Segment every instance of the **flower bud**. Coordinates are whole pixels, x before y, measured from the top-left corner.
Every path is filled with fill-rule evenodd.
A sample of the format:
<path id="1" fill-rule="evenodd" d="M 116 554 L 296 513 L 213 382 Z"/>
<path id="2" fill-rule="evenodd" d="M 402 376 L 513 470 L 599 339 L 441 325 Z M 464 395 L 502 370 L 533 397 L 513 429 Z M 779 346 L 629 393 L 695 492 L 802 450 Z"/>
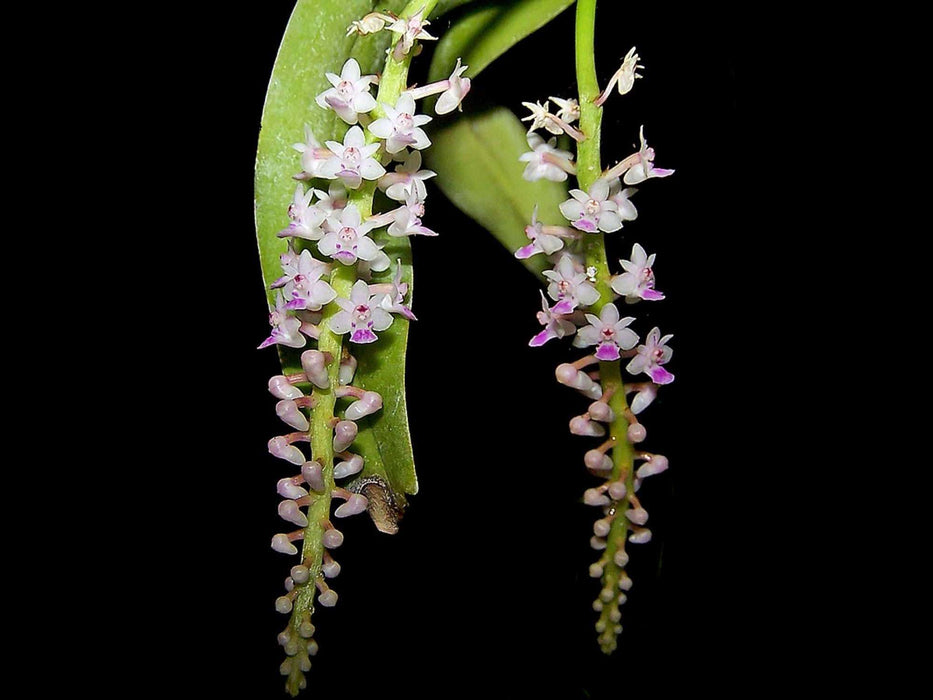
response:
<path id="1" fill-rule="evenodd" d="M 322 567 L 322 571 L 325 577 L 330 579 L 336 577 L 340 573 L 341 567 L 338 562 L 331 558 L 323 562 Z"/>
<path id="2" fill-rule="evenodd" d="M 627 438 L 630 443 L 639 443 L 645 440 L 646 434 L 646 430 L 642 424 L 638 423 L 631 423 L 627 429 Z"/>
<path id="3" fill-rule="evenodd" d="M 278 513 L 281 518 L 302 528 L 308 526 L 308 519 L 294 500 L 282 500 L 278 506 Z"/>
<path id="4" fill-rule="evenodd" d="M 320 350 L 307 350 L 301 354 L 301 364 L 305 374 L 311 383 L 320 388 L 325 389 L 329 387 L 329 379 L 326 368 L 326 357 Z"/>
<path id="5" fill-rule="evenodd" d="M 608 488 L 609 497 L 613 500 L 622 500 L 626 495 L 626 484 L 622 481 L 611 482 Z"/>
<path id="6" fill-rule="evenodd" d="M 350 404 L 345 411 L 345 419 L 354 421 L 376 412 L 382 408 L 383 404 L 382 396 L 379 393 L 371 391 L 366 391 L 360 399 Z"/>
<path id="7" fill-rule="evenodd" d="M 325 548 L 330 549 L 335 549 L 342 545 L 344 538 L 343 533 L 334 528 L 332 528 L 325 531 L 322 537 L 322 542 Z"/>
<path id="8" fill-rule="evenodd" d="M 343 359 L 341 360 L 338 372 L 338 383 L 341 385 L 349 385 L 352 381 L 358 364 L 356 359 L 352 355 L 348 355 Z"/>
<path id="9" fill-rule="evenodd" d="M 316 627 L 308 620 L 303 620 L 300 624 L 298 628 L 298 632 L 300 636 L 306 639 L 310 639 L 314 634 Z"/>
<path id="10" fill-rule="evenodd" d="M 611 526 L 611 520 L 607 518 L 596 520 L 593 527 L 594 534 L 598 537 L 604 538 L 609 534 Z"/>
<path id="11" fill-rule="evenodd" d="M 353 421 L 343 420 L 338 422 L 334 429 L 333 448 L 334 452 L 343 452 L 349 447 L 356 438 L 358 431 L 357 425 Z"/>
<path id="12" fill-rule="evenodd" d="M 284 498 L 291 499 L 297 499 L 308 495 L 308 492 L 303 488 L 295 484 L 295 480 L 292 478 L 283 478 L 278 481 L 277 486 L 277 493 Z"/>
<path id="13" fill-rule="evenodd" d="M 349 460 L 340 462 L 334 466 L 334 478 L 341 478 L 353 475 L 360 472 L 364 465 L 364 459 L 359 455 L 352 455 Z"/>
<path id="14" fill-rule="evenodd" d="M 626 510 L 625 514 L 629 521 L 637 525 L 643 525 L 647 522 L 648 516 L 648 512 L 643 508 L 640 507 Z"/>
<path id="15" fill-rule="evenodd" d="M 291 568 L 290 574 L 295 583 L 302 584 L 308 582 L 310 575 L 310 571 L 308 567 L 304 565 L 297 565 Z"/>
<path id="16" fill-rule="evenodd" d="M 307 461 L 302 465 L 301 470 L 302 475 L 305 481 L 312 490 L 319 493 L 325 491 L 325 486 L 322 473 L 322 465 L 316 461 Z"/>
<path id="17" fill-rule="evenodd" d="M 292 603 L 291 599 L 287 596 L 281 596 L 276 599 L 275 604 L 275 608 L 277 612 L 284 614 L 291 612 L 292 608 Z"/>
<path id="18" fill-rule="evenodd" d="M 301 398 L 304 394 L 300 389 L 290 383 L 284 375 L 277 375 L 270 378 L 268 385 L 269 390 L 276 398 L 283 399 L 294 399 Z"/>
<path id="19" fill-rule="evenodd" d="M 667 457 L 663 455 L 655 454 L 651 458 L 638 468 L 636 472 L 637 477 L 641 479 L 660 473 L 667 470 L 669 465 Z"/>
<path id="20" fill-rule="evenodd" d="M 337 593 L 331 589 L 329 589 L 318 595 L 318 602 L 325 607 L 332 607 L 336 605 L 338 598 Z"/>
<path id="21" fill-rule="evenodd" d="M 281 420 L 290 426 L 300 431 L 307 431 L 310 426 L 308 419 L 301 411 L 293 399 L 283 399 L 276 404 L 276 413 Z"/>
<path id="22" fill-rule="evenodd" d="M 603 574 L 603 566 L 597 562 L 590 565 L 589 569 L 589 573 L 590 577 L 595 578 L 600 578 Z"/>
<path id="23" fill-rule="evenodd" d="M 602 422 L 608 423 L 614 421 L 614 413 L 607 403 L 602 401 L 594 401 L 588 408 L 588 413 L 591 419 Z"/>
<path id="24" fill-rule="evenodd" d="M 353 494 L 345 503 L 341 505 L 335 510 L 334 515 L 339 518 L 352 516 L 366 511 L 368 504 L 368 499 L 364 496 L 360 494 Z"/>
<path id="25" fill-rule="evenodd" d="M 631 589 L 633 584 L 632 579 L 628 575 L 623 572 L 620 578 L 618 583 L 618 587 L 622 590 L 627 591 Z"/>
<path id="26" fill-rule="evenodd" d="M 599 437 L 605 435 L 605 428 L 597 423 L 590 420 L 585 414 L 572 418 L 569 424 L 570 432 L 575 435 Z"/>
<path id="27" fill-rule="evenodd" d="M 285 554 L 293 555 L 299 552 L 289 539 L 287 535 L 283 533 L 280 533 L 273 536 L 271 546 L 276 551 Z"/>
<path id="28" fill-rule="evenodd" d="M 605 454 L 597 449 L 592 449 L 587 452 L 584 457 L 584 462 L 587 468 L 596 471 L 608 471 L 612 470 L 613 466 L 612 460 Z"/>
<path id="29" fill-rule="evenodd" d="M 618 549 L 613 556 L 613 560 L 616 566 L 623 568 L 627 565 L 629 561 L 629 557 L 623 549 Z"/>
<path id="30" fill-rule="evenodd" d="M 584 493 L 583 500 L 586 505 L 595 506 L 602 506 L 609 505 L 610 499 L 600 490 L 596 488 L 589 488 Z"/>
<path id="31" fill-rule="evenodd" d="M 657 395 L 657 385 L 650 383 L 640 390 L 633 399 L 630 407 L 633 413 L 637 415 L 653 402 Z"/>
<path id="32" fill-rule="evenodd" d="M 268 451 L 274 456 L 296 465 L 301 465 L 305 462 L 305 458 L 300 449 L 289 443 L 285 437 L 279 436 L 271 439 L 268 443 Z"/>
<path id="33" fill-rule="evenodd" d="M 555 374 L 560 384 L 579 390 L 591 398 L 596 399 L 600 398 L 602 394 L 601 388 L 584 372 L 575 368 L 572 364 L 564 363 L 556 367 Z"/>
<path id="34" fill-rule="evenodd" d="M 628 539 L 630 542 L 638 544 L 650 542 L 652 535 L 651 530 L 646 528 L 634 530 Z"/>

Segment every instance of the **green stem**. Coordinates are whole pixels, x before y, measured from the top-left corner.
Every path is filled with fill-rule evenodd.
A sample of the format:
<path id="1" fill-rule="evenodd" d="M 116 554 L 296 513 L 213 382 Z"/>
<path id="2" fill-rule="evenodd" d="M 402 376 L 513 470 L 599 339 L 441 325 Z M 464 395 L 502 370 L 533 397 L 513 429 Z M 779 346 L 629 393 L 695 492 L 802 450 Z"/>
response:
<path id="1" fill-rule="evenodd" d="M 324 523 L 329 520 L 332 498 L 331 493 L 335 486 L 333 473 L 334 465 L 333 434 L 331 423 L 335 415 L 337 389 L 344 337 L 330 331 L 329 320 L 342 309 L 334 301 L 325 307 L 318 340 L 318 349 L 334 358 L 328 367 L 329 387 L 325 389 L 314 387 L 315 404 L 311 411 L 309 431 L 312 457 L 322 465 L 324 493 L 316 495 L 307 512 L 308 524 L 305 529 L 301 552 L 303 564 L 310 569 L 310 577 L 307 583 L 297 585 L 289 625 L 294 639 L 300 639 L 299 629 L 303 621 L 309 620 L 314 608 L 316 581 L 323 578 L 323 545 Z M 393 106 L 407 85 L 409 68 L 413 50 L 397 62 L 389 51 L 376 97 L 377 107 L 372 111 L 375 118 L 383 116 L 382 102 Z M 349 298 L 353 286 L 358 279 L 356 267 L 335 263 L 330 282 L 338 297 Z M 364 181 L 361 186 L 350 194 L 347 202 L 356 206 L 363 220 L 372 215 L 373 201 L 376 187 L 374 182 Z M 428 17 L 438 0 L 412 0 L 399 15 L 408 19 L 424 7 L 424 17 Z M 297 664 L 293 664 L 285 687 L 292 696 L 297 695 L 303 683 L 303 676 Z M 378 140 L 366 129 L 367 143 L 373 143 Z M 384 154 L 384 161 L 389 161 L 388 154 Z"/>
<path id="2" fill-rule="evenodd" d="M 603 108 L 593 103 L 600 93 L 595 66 L 595 28 L 596 0 L 578 0 L 576 11 L 576 75 L 578 86 L 580 110 L 580 129 L 587 138 L 577 146 L 577 177 L 580 188 L 587 191 L 598 178 L 602 170 L 600 158 L 600 133 Z M 633 492 L 633 449 L 627 438 L 628 423 L 624 416 L 627 405 L 621 373 L 620 361 L 599 363 L 600 381 L 605 395 L 611 392 L 609 403 L 616 417 L 609 429 L 614 443 L 612 450 L 613 467 L 611 481 L 624 480 L 629 494 Z M 619 511 L 613 521 L 607 540 L 607 548 L 601 560 L 603 564 L 602 588 L 618 595 L 618 582 L 624 570 L 613 563 L 615 552 L 624 548 L 628 529 L 628 522 L 624 513 L 628 505 L 628 498 L 618 504 Z M 604 233 L 585 235 L 583 248 L 587 267 L 596 268 L 596 287 L 601 299 L 593 306 L 596 313 L 613 298 L 605 245 Z M 600 634 L 600 643 L 604 652 L 609 653 L 615 648 L 615 623 L 608 618 L 617 605 L 614 601 L 604 605 L 598 624 L 606 630 Z"/>

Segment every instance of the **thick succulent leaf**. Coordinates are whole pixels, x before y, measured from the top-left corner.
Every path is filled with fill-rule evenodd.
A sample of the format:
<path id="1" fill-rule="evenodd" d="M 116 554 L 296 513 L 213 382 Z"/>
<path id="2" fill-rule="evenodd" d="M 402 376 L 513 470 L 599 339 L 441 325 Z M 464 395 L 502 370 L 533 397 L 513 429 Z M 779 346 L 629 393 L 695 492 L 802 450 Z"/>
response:
<path id="1" fill-rule="evenodd" d="M 428 151 L 428 167 L 437 172 L 436 182 L 447 197 L 460 209 L 489 231 L 512 253 L 529 242 L 523 230 L 530 222 L 534 206 L 538 206 L 538 220 L 546 224 L 566 224 L 558 206 L 568 198 L 566 184 L 545 180 L 530 182 L 523 179 L 524 163 L 518 160 L 521 154 L 529 150 L 525 130 L 518 118 L 507 109 L 497 108 L 477 115 L 464 115 L 451 124 L 431 132 L 433 144 Z M 536 274 L 550 267 L 542 254 L 521 261 Z"/>
<path id="2" fill-rule="evenodd" d="M 474 1 L 472 0 L 439 0 L 431 17 L 438 17 L 462 5 Z"/>
<path id="3" fill-rule="evenodd" d="M 366 37 L 346 36 L 349 23 L 374 10 L 401 11 L 405 0 L 298 0 L 285 32 L 272 73 L 264 107 L 256 162 L 255 213 L 258 245 L 264 282 L 271 306 L 274 296 L 268 286 L 281 275 L 279 257 L 287 248 L 286 241 L 275 234 L 288 225 L 287 210 L 297 183 L 291 177 L 300 170 L 300 159 L 292 144 L 304 141 L 304 129 L 307 124 L 319 140 L 341 139 L 347 127 L 332 112 L 317 108 L 313 98 L 329 86 L 324 72 L 339 72 L 347 57 L 356 57 L 364 73 L 380 73 L 391 35 L 388 31 Z M 382 335 L 377 348 L 353 349 L 360 362 L 355 383 L 382 393 L 386 407 L 377 419 L 364 420 L 356 445 L 365 460 L 366 470 L 384 477 L 398 494 L 414 493 L 417 489 L 404 394 L 404 375 L 408 322 L 400 318 Z M 387 245 L 386 253 L 403 261 L 404 277 L 411 284 L 410 248 L 406 239 Z M 300 372 L 300 350 L 278 347 L 284 373 Z"/>
<path id="4" fill-rule="evenodd" d="M 464 65 L 469 65 L 467 76 L 474 77 L 492 62 L 521 40 L 551 21 L 572 4 L 574 0 L 519 0 L 472 8 L 449 29 L 440 40 L 432 60 L 429 77 L 431 81 L 443 79 L 449 75 L 459 57 Z"/>

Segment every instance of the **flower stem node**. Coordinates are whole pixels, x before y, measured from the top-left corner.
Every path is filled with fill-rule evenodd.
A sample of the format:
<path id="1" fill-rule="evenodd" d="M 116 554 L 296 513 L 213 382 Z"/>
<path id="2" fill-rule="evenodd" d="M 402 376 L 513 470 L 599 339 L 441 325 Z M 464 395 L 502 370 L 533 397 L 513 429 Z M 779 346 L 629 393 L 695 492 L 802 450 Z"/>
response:
<path id="1" fill-rule="evenodd" d="M 301 398 L 304 394 L 299 388 L 290 383 L 288 379 L 283 375 L 277 375 L 270 378 L 268 384 L 268 389 L 271 394 L 279 399 L 296 399 Z"/>
<path id="2" fill-rule="evenodd" d="M 340 420 L 334 428 L 333 448 L 334 452 L 343 452 L 351 445 L 356 438 L 358 433 L 358 427 L 355 422 L 348 420 Z"/>
<path id="3" fill-rule="evenodd" d="M 330 385 L 326 367 L 330 360 L 330 356 L 318 350 L 307 350 L 301 354 L 301 361 L 302 367 L 309 381 L 320 389 L 327 389 Z"/>

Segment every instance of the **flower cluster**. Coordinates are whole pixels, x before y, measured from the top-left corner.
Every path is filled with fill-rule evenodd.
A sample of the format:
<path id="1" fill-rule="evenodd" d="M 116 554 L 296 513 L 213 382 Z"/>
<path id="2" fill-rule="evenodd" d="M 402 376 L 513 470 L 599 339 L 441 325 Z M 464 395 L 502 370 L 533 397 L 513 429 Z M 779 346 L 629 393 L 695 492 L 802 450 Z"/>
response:
<path id="1" fill-rule="evenodd" d="M 672 383 L 674 376 L 665 366 L 671 359 L 670 338 L 656 327 L 649 330 L 643 341 L 632 327 L 637 319 L 621 310 L 639 302 L 663 300 L 665 295 L 655 287 L 655 256 L 634 242 L 629 259 L 619 260 L 620 273 L 599 268 L 585 256 L 585 237 L 616 233 L 639 216 L 631 197 L 638 191 L 633 186 L 649 179 L 667 177 L 675 171 L 654 167 L 655 151 L 645 143 L 644 127 L 640 129 L 641 148 L 605 172 L 585 189 L 573 188 L 559 209 L 566 221 L 556 225 L 539 222 L 536 207 L 525 230 L 529 243 L 515 251 L 515 258 L 524 259 L 541 254 L 553 265 L 542 273 L 547 281 L 537 318 L 543 329 L 530 340 L 529 346 L 541 346 L 553 339 L 568 338 L 574 347 L 592 350 L 589 355 L 556 368 L 557 381 L 582 393 L 591 402 L 586 412 L 570 420 L 571 434 L 604 438 L 605 442 L 585 453 L 584 464 L 591 474 L 601 479 L 601 484 L 586 491 L 583 502 L 601 509 L 602 515 L 594 524 L 591 546 L 602 553 L 589 572 L 604 584 L 594 607 L 601 614 L 597 627 L 603 649 L 611 652 L 620 629 L 620 606 L 633 582 L 624 571 L 629 558 L 624 545 L 650 541 L 651 531 L 645 526 L 648 515 L 636 496 L 643 478 L 666 470 L 666 457 L 633 449 L 646 438 L 646 430 L 636 417 L 653 401 L 660 386 Z M 523 102 L 530 111 L 527 140 L 530 150 L 520 156 L 526 180 L 564 181 L 577 170 L 572 153 L 558 149 L 556 137 L 564 132 L 580 143 L 588 137 L 572 125 L 581 115 L 577 101 L 551 97 L 544 104 Z M 602 106 L 615 86 L 622 95 L 632 89 L 640 59 L 633 48 L 594 105 Z M 626 373 L 648 380 L 602 383 L 607 376 L 622 377 L 609 363 L 624 362 Z M 547 141 L 535 131 L 540 128 L 553 135 Z M 555 115 L 549 111 L 550 101 L 561 107 Z"/>
<path id="2" fill-rule="evenodd" d="M 276 609 L 293 617 L 279 638 L 288 656 L 281 670 L 299 688 L 317 647 L 310 618 L 313 600 L 326 607 L 336 604 L 338 594 L 326 583 L 341 570 L 331 553 L 344 539 L 331 520 L 331 501 L 343 501 L 332 514 L 339 519 L 368 511 L 379 529 L 393 533 L 393 497 L 387 484 L 374 474 L 363 474 L 364 456 L 352 450 L 363 420 L 382 409 L 382 395 L 352 385 L 357 363 L 348 347 L 376 343 L 397 317 L 416 319 L 406 302 L 407 290 L 401 260 L 393 262 L 384 250 L 390 238 L 437 234 L 422 223 L 427 193 L 425 182 L 436 174 L 422 167 L 421 151 L 432 143 L 422 127 L 433 119 L 416 111 L 416 99 L 439 94 L 435 114 L 455 110 L 471 86 L 459 61 L 450 79 L 405 91 L 383 103 L 370 92 L 377 76 L 363 74 L 357 60 L 350 58 L 338 73 L 325 74 L 330 86 L 316 97 L 318 107 L 333 111 L 348 127 L 342 139 L 319 141 L 307 126 L 304 141 L 293 146 L 300 155 L 300 172 L 293 176 L 298 182 L 286 214 L 288 223 L 277 235 L 287 242 L 281 257 L 281 276 L 270 285 L 276 297 L 269 319 L 272 330 L 259 348 L 277 345 L 300 349 L 301 372 L 271 378 L 268 390 L 277 398 L 276 413 L 294 431 L 268 441 L 269 453 L 297 467 L 300 473 L 278 481 L 279 516 L 299 529 L 273 536 L 272 549 L 290 555 L 300 554 L 295 542 L 302 541 L 301 561 L 286 580 L 286 593 L 276 600 Z M 420 13 L 407 20 L 375 14 L 353 24 L 362 33 L 379 30 L 391 19 L 388 29 L 401 35 L 395 53 L 407 54 L 415 39 L 432 38 L 424 30 Z M 394 206 L 371 215 L 374 186 L 362 187 L 366 181 L 374 184 Z M 374 281 L 373 273 L 387 272 L 390 281 Z"/>

